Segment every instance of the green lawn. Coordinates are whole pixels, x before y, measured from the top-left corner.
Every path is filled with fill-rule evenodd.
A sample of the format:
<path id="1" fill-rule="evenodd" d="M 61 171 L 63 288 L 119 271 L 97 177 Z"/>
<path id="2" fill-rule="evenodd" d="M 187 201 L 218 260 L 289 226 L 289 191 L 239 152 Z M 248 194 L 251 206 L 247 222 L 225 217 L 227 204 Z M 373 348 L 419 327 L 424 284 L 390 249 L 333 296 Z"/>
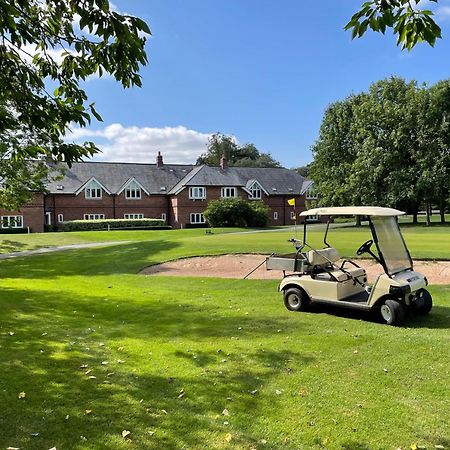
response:
<path id="1" fill-rule="evenodd" d="M 450 286 L 430 287 L 436 305 L 429 317 L 410 317 L 403 329 L 382 325 L 365 315 L 347 315 L 340 311 L 315 308 L 309 313 L 289 313 L 284 307 L 275 281 L 228 280 L 193 278 L 146 277 L 135 274 L 146 265 L 190 255 L 247 252 L 290 251 L 286 240 L 293 233 L 221 234 L 205 235 L 203 230 L 154 232 L 119 232 L 79 234 L 89 241 L 131 240 L 135 242 L 103 248 L 76 250 L 0 262 L 2 277 L 0 281 L 0 449 L 11 446 L 23 449 L 183 449 L 340 449 L 345 450 L 410 448 L 414 444 L 429 449 L 450 447 L 448 426 L 450 422 L 449 369 Z M 437 226 L 431 234 L 408 227 L 404 233 L 416 256 L 442 258 L 450 234 Z M 367 230 L 344 229 L 331 231 L 339 234 L 340 252 L 351 254 L 366 238 Z M 125 440 L 121 435 L 124 430 L 132 432 Z"/>

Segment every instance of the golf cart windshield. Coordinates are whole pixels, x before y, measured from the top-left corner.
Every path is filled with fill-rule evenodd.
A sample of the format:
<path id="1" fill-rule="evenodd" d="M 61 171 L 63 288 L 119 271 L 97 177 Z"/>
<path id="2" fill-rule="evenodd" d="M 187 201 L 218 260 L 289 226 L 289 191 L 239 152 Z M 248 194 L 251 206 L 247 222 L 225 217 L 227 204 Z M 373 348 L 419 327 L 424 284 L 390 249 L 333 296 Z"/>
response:
<path id="1" fill-rule="evenodd" d="M 380 253 L 380 257 L 384 262 L 388 275 L 392 275 L 412 268 L 412 262 L 395 217 L 389 216 L 380 216 L 376 217 L 371 217 L 371 219 L 376 236 L 378 249 Z"/>

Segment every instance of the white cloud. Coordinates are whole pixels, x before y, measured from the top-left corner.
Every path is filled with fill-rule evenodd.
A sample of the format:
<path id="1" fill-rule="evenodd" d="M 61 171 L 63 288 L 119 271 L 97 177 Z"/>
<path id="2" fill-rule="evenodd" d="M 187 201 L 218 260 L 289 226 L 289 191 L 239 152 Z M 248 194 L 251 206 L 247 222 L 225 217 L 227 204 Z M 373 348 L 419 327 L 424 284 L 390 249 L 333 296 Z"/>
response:
<path id="1" fill-rule="evenodd" d="M 190 164 L 194 163 L 199 155 L 206 151 L 206 145 L 211 134 L 203 133 L 189 129 L 183 126 L 158 128 L 146 127 L 125 127 L 120 124 L 116 123 L 99 130 L 92 130 L 88 128 L 74 128 L 71 133 L 66 136 L 66 141 L 72 141 L 79 142 L 85 140 L 92 140 L 103 152 L 96 156 L 93 160 L 102 161 L 133 162 L 154 163 L 158 150 L 163 155 L 165 163 L 173 163 Z"/>

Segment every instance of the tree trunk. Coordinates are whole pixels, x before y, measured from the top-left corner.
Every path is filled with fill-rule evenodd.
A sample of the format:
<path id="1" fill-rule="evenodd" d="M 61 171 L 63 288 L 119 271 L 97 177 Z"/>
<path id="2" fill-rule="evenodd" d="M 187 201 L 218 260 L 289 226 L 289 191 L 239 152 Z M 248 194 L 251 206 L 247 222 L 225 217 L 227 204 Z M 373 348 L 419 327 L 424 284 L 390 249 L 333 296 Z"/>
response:
<path id="1" fill-rule="evenodd" d="M 431 205 L 427 203 L 426 208 L 426 226 L 430 226 L 431 224 L 430 215 Z"/>
<path id="2" fill-rule="evenodd" d="M 419 212 L 415 211 L 413 213 L 413 222 L 411 223 L 416 224 L 418 223 L 418 213 Z"/>
<path id="3" fill-rule="evenodd" d="M 361 216 L 357 215 L 356 218 L 356 226 L 359 227 L 361 226 Z"/>
<path id="4" fill-rule="evenodd" d="M 445 204 L 444 199 L 441 198 L 440 205 L 440 222 L 441 224 L 445 224 L 446 223 L 445 216 Z"/>

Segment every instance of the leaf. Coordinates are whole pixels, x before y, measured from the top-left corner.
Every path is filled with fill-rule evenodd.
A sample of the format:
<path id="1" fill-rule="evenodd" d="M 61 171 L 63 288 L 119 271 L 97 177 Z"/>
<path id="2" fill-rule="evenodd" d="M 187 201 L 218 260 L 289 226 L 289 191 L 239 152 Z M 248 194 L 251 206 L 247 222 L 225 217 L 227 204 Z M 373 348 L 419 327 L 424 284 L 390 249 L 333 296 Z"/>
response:
<path id="1" fill-rule="evenodd" d="M 124 439 L 128 437 L 131 433 L 129 430 L 123 430 L 122 432 L 122 436 Z"/>
<path id="2" fill-rule="evenodd" d="M 227 416 L 229 416 L 229 412 L 228 409 L 225 408 L 222 412 L 222 415 Z"/>
<path id="3" fill-rule="evenodd" d="M 226 434 L 225 438 L 225 442 L 226 440 L 229 444 L 232 441 L 233 437 L 231 433 L 227 433 L 229 434 Z"/>
<path id="4" fill-rule="evenodd" d="M 92 414 L 92 410 L 86 409 L 85 411 L 85 415 L 89 415 Z"/>
<path id="5" fill-rule="evenodd" d="M 22 391 L 22 392 L 19 393 L 18 396 L 19 399 L 24 399 L 26 397 L 26 393 Z"/>
<path id="6" fill-rule="evenodd" d="M 250 391 L 250 394 L 254 395 L 259 391 L 256 389 L 252 391 Z"/>

